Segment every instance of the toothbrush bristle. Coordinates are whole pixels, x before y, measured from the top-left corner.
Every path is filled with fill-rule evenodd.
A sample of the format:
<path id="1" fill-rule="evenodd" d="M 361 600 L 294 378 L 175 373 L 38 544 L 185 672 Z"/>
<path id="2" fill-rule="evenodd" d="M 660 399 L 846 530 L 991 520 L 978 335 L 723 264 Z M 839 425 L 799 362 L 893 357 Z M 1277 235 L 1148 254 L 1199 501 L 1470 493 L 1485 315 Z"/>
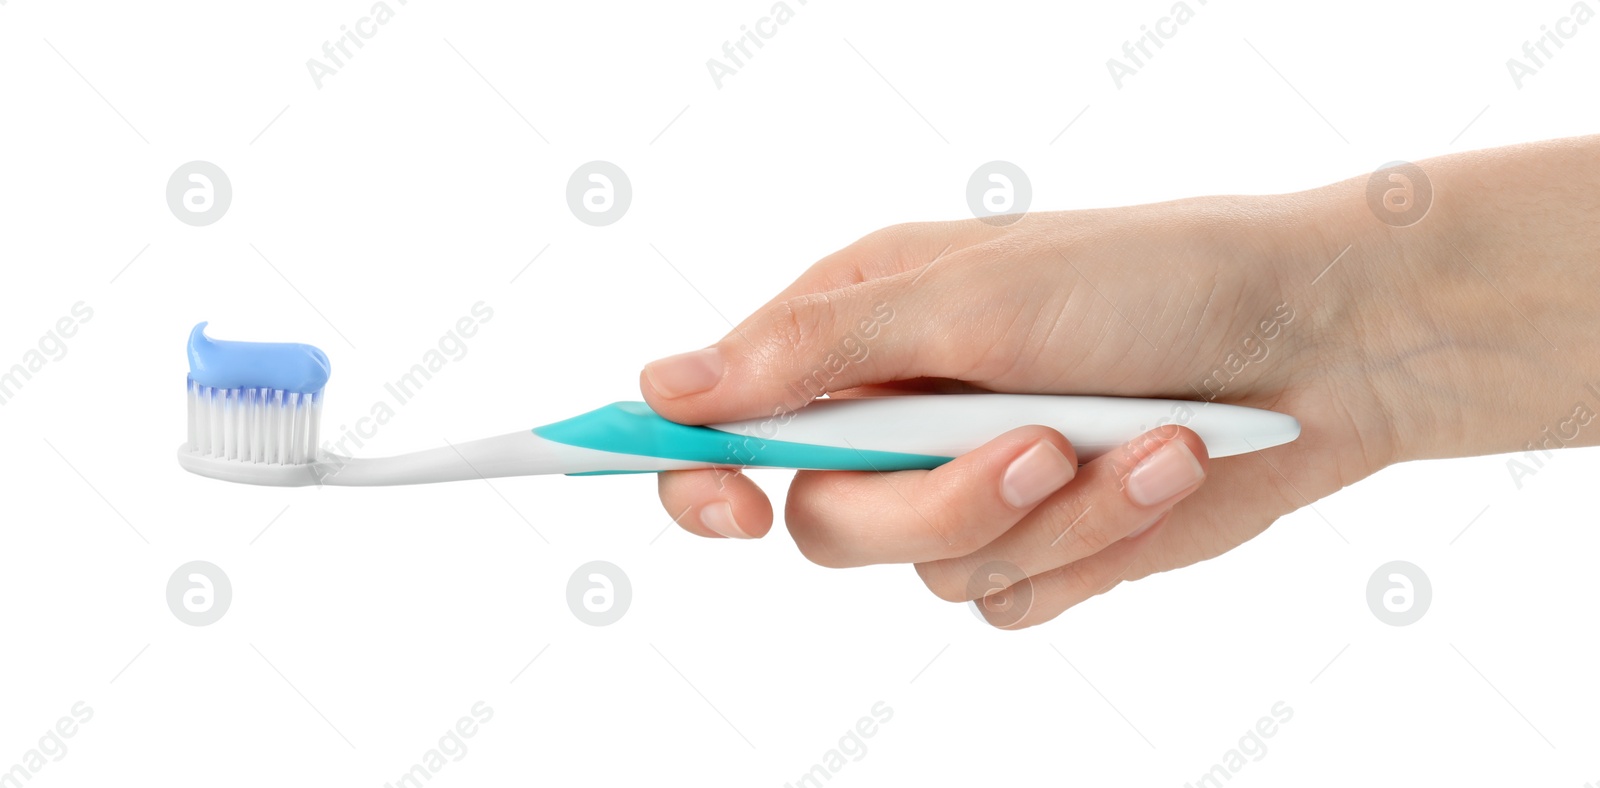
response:
<path id="1" fill-rule="evenodd" d="M 188 450 L 198 456 L 268 465 L 302 465 L 316 459 L 323 391 L 306 393 L 267 388 L 217 388 L 198 384 L 192 378 L 187 381 L 188 416 Z"/>

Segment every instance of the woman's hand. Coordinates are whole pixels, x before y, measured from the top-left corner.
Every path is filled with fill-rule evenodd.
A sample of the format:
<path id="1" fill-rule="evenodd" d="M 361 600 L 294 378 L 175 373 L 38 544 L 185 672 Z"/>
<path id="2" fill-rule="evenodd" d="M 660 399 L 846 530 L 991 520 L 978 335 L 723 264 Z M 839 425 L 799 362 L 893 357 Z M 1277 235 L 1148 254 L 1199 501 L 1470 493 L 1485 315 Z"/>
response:
<path id="1" fill-rule="evenodd" d="M 906 225 L 879 231 L 824 259 L 714 346 L 650 363 L 641 374 L 642 393 L 657 413 L 679 422 L 701 424 L 763 417 L 803 407 L 809 395 L 866 396 L 901 389 L 1138 396 L 1224 402 L 1290 413 L 1303 423 L 1300 440 L 1261 452 L 1213 460 L 1182 418 L 1080 468 L 1066 439 L 1044 426 L 1018 429 L 933 471 L 797 473 L 790 489 L 785 521 L 803 554 L 826 567 L 910 562 L 935 595 L 954 602 L 980 598 L 990 623 L 1011 628 L 1037 624 L 1118 583 L 1214 557 L 1253 537 L 1278 518 L 1400 459 L 1515 448 L 1519 427 L 1497 424 L 1482 437 L 1468 434 L 1505 396 L 1462 393 L 1462 379 L 1542 352 L 1540 337 L 1518 324 L 1509 285 L 1486 291 L 1453 256 L 1477 253 L 1480 272 L 1493 281 L 1503 251 L 1491 229 L 1494 205 L 1516 205 L 1528 189 L 1510 181 L 1534 164 L 1482 154 L 1424 162 L 1436 201 L 1422 223 L 1400 229 L 1380 221 L 1366 199 L 1367 177 L 1292 196 L 1207 198 L 1128 208 L 1029 215 L 1006 227 L 975 221 Z M 736 471 L 704 470 L 660 474 L 661 501 L 687 530 L 704 536 L 759 537 L 769 531 L 773 510 L 758 487 Z M 1571 172 L 1580 156 L 1593 183 L 1597 145 L 1584 141 L 1519 148 L 1551 170 Z M 1581 333 L 1593 323 L 1548 321 L 1543 338 Z M 1551 254 L 1596 248 L 1593 231 Z"/>

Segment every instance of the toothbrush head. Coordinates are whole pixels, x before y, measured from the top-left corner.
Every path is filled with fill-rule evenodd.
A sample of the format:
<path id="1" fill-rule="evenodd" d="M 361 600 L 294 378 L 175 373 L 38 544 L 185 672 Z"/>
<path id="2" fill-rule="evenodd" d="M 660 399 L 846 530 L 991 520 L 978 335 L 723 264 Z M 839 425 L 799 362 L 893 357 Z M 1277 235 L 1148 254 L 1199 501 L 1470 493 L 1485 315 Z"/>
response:
<path id="1" fill-rule="evenodd" d="M 207 323 L 201 322 L 191 332 L 188 344 L 189 374 L 186 388 L 188 415 L 187 440 L 178 450 L 179 463 L 190 472 L 229 481 L 278 486 L 298 486 L 319 483 L 316 467 L 324 388 L 331 372 L 326 354 L 313 346 L 293 343 L 260 343 L 213 340 L 204 333 Z"/>

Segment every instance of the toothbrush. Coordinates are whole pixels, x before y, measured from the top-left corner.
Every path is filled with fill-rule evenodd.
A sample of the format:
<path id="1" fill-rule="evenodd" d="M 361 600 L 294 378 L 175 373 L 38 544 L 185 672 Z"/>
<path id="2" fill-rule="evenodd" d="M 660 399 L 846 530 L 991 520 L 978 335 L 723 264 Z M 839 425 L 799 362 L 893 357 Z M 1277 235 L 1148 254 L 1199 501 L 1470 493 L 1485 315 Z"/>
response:
<path id="1" fill-rule="evenodd" d="M 1161 424 L 1177 423 L 1195 430 L 1213 458 L 1255 451 L 1296 440 L 1301 429 L 1297 420 L 1287 414 L 1216 403 L 1108 397 L 1000 394 L 917 395 L 814 401 L 800 409 L 770 417 L 705 426 L 681 425 L 658 416 L 643 402 L 618 402 L 547 426 L 391 457 L 354 459 L 318 448 L 320 418 L 331 367 L 323 351 L 305 344 L 220 341 L 206 336 L 204 321 L 191 330 L 188 347 L 188 440 L 176 451 L 181 466 L 192 473 L 233 482 L 275 486 L 384 486 L 541 474 L 595 475 L 725 467 L 879 471 L 934 468 L 1012 429 L 1035 424 L 1056 428 L 1073 444 L 1081 463 L 1107 453 Z"/>

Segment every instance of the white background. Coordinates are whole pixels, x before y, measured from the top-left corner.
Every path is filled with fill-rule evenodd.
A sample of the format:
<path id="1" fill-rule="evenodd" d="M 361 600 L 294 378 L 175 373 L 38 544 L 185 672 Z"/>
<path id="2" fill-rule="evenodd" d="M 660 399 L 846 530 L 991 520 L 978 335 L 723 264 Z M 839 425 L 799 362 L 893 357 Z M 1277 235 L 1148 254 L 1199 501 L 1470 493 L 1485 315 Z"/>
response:
<path id="1" fill-rule="evenodd" d="M 362 450 L 379 455 L 525 428 L 636 395 L 643 362 L 711 342 L 820 256 L 891 222 L 966 217 L 965 181 L 979 163 L 1005 158 L 1030 173 L 1036 211 L 1114 205 L 1210 193 L 1276 193 L 1363 174 L 1388 161 L 1594 131 L 1600 24 L 1589 24 L 1518 90 L 1504 62 L 1570 10 L 1567 0 L 1472 8 L 1444 2 L 1311 4 L 1211 0 L 1119 91 L 1104 62 L 1170 10 L 1170 3 L 809 3 L 718 90 L 704 64 L 770 8 L 766 2 L 535 4 L 412 0 L 319 90 L 304 63 L 370 9 L 366 2 L 67 4 L 12 0 L 0 4 L 0 366 L 15 363 L 79 300 L 94 316 L 1 412 L 0 770 L 11 768 L 79 700 L 95 714 L 27 784 L 381 785 L 398 778 L 479 700 L 495 715 L 429 785 L 640 783 L 780 786 L 798 779 L 880 700 L 894 715 L 828 785 L 1033 783 L 1179 785 L 1201 778 L 1279 700 L 1295 714 L 1229 785 L 1579 785 L 1600 780 L 1593 488 L 1600 452 L 1563 451 L 1518 490 L 1502 456 L 1398 466 L 1297 513 L 1226 557 L 1121 587 L 1031 631 L 1000 633 L 928 593 L 908 566 L 832 571 L 807 564 L 781 529 L 758 543 L 700 540 L 669 526 L 649 477 L 511 479 L 405 489 L 257 489 L 186 475 L 171 457 L 182 436 L 185 332 L 204 318 L 218 337 L 310 341 L 334 359 L 324 432 L 350 424 L 481 299 L 495 314 L 452 362 Z M 634 184 L 632 209 L 609 228 L 578 223 L 565 202 L 567 176 L 593 158 L 618 163 Z M 1390 628 L 1368 611 L 1364 586 L 1377 565 L 1412 560 L 1432 578 L 1434 605 L 1417 625 Z M 632 609 L 613 627 L 584 626 L 566 607 L 567 576 L 596 558 L 620 565 L 633 581 Z M 228 614 L 207 628 L 181 624 L 164 603 L 168 575 L 195 558 L 222 566 L 235 590 Z M 235 190 L 228 214 L 208 228 L 179 223 L 164 202 L 168 175 L 196 158 L 220 165 Z M 767 472 L 758 481 L 781 497 L 786 476 Z"/>

